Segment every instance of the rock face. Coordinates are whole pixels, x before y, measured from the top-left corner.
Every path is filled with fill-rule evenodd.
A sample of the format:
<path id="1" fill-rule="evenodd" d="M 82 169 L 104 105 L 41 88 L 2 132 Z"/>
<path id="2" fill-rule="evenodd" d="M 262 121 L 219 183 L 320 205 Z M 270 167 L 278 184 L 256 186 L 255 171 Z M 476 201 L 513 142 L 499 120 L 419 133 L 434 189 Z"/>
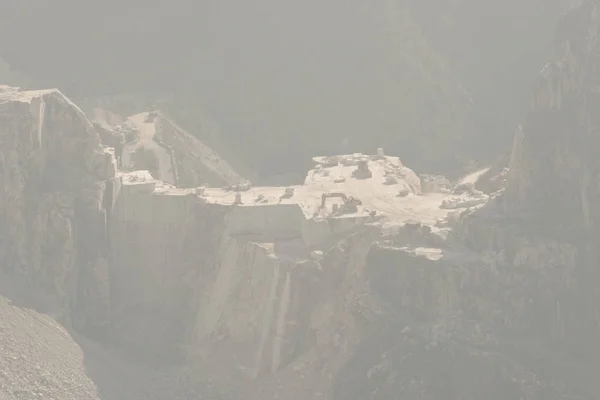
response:
<path id="1" fill-rule="evenodd" d="M 511 269 L 532 277 L 510 284 L 513 290 L 519 288 L 521 295 L 511 295 L 513 304 L 521 304 L 512 312 L 521 318 L 512 321 L 510 330 L 519 332 L 520 345 L 516 340 L 512 343 L 523 359 L 529 359 L 531 370 L 539 370 L 544 363 L 544 374 L 562 385 L 562 394 L 592 399 L 598 389 L 597 383 L 584 371 L 597 368 L 597 354 L 594 343 L 598 333 L 599 314 L 592 304 L 597 304 L 599 296 L 596 284 L 598 280 L 598 181 L 599 172 L 596 154 L 598 150 L 598 111 L 600 104 L 598 96 L 599 18 L 598 4 L 594 1 L 584 1 L 562 18 L 555 39 L 554 58 L 542 69 L 528 116 L 515 135 L 506 192 L 483 210 L 463 220 L 467 241 L 475 249 L 487 249 L 499 259 L 507 261 Z M 535 346 L 522 339 L 528 335 L 536 338 Z M 550 354 L 561 354 L 561 360 L 553 360 Z"/>
<path id="2" fill-rule="evenodd" d="M 83 113 L 57 90 L 32 92 L 18 92 L 4 91 L 0 96 L 0 246 L 1 269 L 10 271 L 46 294 L 43 303 L 55 310 L 72 310 L 78 289 L 97 271 L 106 269 L 108 256 L 105 205 L 107 187 L 116 174 L 114 155 L 100 144 L 100 138 Z"/>
<path id="3" fill-rule="evenodd" d="M 172 120 L 160 112 L 156 112 L 156 139 L 172 150 L 174 159 L 178 173 L 178 186 L 185 187 L 196 187 L 204 185 L 218 186 L 228 184 L 239 184 L 247 181 L 235 171 L 228 162 L 220 157 L 215 151 L 181 128 Z"/>
<path id="4" fill-rule="evenodd" d="M 598 138 L 600 126 L 600 117 L 597 111 L 600 106 L 599 27 L 600 22 L 596 2 L 584 1 L 581 6 L 570 11 L 561 21 L 555 39 L 554 58 L 542 69 L 528 116 L 515 136 L 512 158 L 510 162 L 510 188 L 507 194 L 507 205 L 511 212 L 527 212 L 537 219 L 552 215 L 553 229 L 568 230 L 595 226 L 598 218 L 592 209 L 598 194 L 596 181 L 600 171 L 596 155 L 600 145 Z"/>
<path id="5" fill-rule="evenodd" d="M 447 193 L 451 191 L 452 186 L 449 180 L 442 176 L 431 175 L 425 174 L 420 175 L 421 183 L 421 187 L 425 193 Z"/>

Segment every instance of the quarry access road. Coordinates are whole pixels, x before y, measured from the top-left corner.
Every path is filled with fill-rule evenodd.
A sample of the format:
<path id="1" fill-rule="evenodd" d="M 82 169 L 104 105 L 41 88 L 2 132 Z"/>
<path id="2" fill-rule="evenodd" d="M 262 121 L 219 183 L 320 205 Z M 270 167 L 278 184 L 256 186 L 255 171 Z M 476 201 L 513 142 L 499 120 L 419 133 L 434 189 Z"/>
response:
<path id="1" fill-rule="evenodd" d="M 175 170 L 170 152 L 165 148 L 159 145 L 154 139 L 156 132 L 155 118 L 149 117 L 150 112 L 144 112 L 130 116 L 128 119 L 133 125 L 139 133 L 137 142 L 125 145 L 123 152 L 123 163 L 128 164 L 132 159 L 133 153 L 142 148 L 150 150 L 154 153 L 158 161 L 158 176 L 153 178 L 161 180 L 172 185 L 176 185 Z"/>

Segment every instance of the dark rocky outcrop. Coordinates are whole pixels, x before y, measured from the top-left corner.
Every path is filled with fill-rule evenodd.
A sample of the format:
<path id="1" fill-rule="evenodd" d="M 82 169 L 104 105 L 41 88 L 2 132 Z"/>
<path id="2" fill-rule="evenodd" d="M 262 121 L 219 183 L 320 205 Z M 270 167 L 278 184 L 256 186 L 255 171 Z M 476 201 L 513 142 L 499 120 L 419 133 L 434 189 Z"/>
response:
<path id="1" fill-rule="evenodd" d="M 367 259 L 372 295 L 381 300 L 387 311 L 374 323 L 344 371 L 339 376 L 334 395 L 339 399 L 370 398 L 383 399 L 401 395 L 411 398 L 495 399 L 518 398 L 527 399 L 594 398 L 600 389 L 592 372 L 598 369 L 596 343 L 600 318 L 595 305 L 600 301 L 598 263 L 598 184 L 598 118 L 600 107 L 597 94 L 599 45 L 598 6 L 596 1 L 585 1 L 563 17 L 557 30 L 553 60 L 542 70 L 527 117 L 515 136 L 508 177 L 497 164 L 483 177 L 478 186 L 492 194 L 502 187 L 491 182 L 506 179 L 508 186 L 503 195 L 496 193 L 485 206 L 474 211 L 463 213 L 452 235 L 479 256 L 474 259 L 445 250 L 442 257 L 433 261 L 413 255 L 401 246 L 375 246 Z"/>
<path id="2" fill-rule="evenodd" d="M 53 312 L 66 311 L 59 316 L 69 319 L 75 301 L 79 280 L 87 280 L 87 275 L 107 268 L 106 215 L 104 204 L 108 182 L 114 177 L 116 170 L 113 155 L 101 146 L 99 137 L 83 113 L 57 90 L 34 92 L 15 92 L 6 88 L 0 95 L 0 252 L 1 268 L 11 272 L 43 293 L 40 303 Z"/>
<path id="3" fill-rule="evenodd" d="M 597 4 L 592 1 L 584 1 L 581 6 L 570 11 L 561 21 L 555 37 L 554 57 L 541 71 L 527 117 L 515 136 L 510 167 L 509 189 L 507 193 L 508 212 L 524 212 L 537 219 L 547 219 L 553 231 L 567 231 L 591 229 L 598 221 L 593 205 L 597 203 L 598 190 L 595 184 L 600 171 L 597 154 L 600 145 L 599 136 L 600 131 L 599 117 L 600 97 L 598 88 L 600 76 L 599 58 L 600 42 L 597 38 L 599 34 Z"/>

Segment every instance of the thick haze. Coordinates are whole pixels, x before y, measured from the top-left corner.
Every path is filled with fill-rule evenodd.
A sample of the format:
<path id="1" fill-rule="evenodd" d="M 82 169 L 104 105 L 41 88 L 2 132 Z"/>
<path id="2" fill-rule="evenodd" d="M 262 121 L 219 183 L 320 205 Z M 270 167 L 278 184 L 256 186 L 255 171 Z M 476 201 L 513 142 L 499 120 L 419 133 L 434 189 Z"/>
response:
<path id="1" fill-rule="evenodd" d="M 600 1 L 555 0 L 188 0 L 158 1 L 0 0 L 0 400 L 567 400 L 600 399 L 600 289 Z"/>
<path id="2" fill-rule="evenodd" d="M 73 98 L 130 92 L 176 95 L 180 100 L 176 112 L 189 109 L 179 121 L 200 135 L 202 123 L 189 116 L 202 107 L 220 123 L 223 134 L 221 150 L 243 160 L 244 165 L 263 174 L 273 174 L 273 164 L 282 172 L 302 172 L 313 155 L 338 151 L 366 151 L 379 146 L 401 155 L 414 165 L 430 170 L 455 169 L 475 158 L 496 157 L 507 145 L 531 95 L 531 83 L 550 54 L 551 33 L 564 6 L 559 0 L 491 1 L 415 1 L 381 0 L 281 1 L 271 0 L 241 1 L 105 2 L 4 0 L 0 6 L 0 56 L 42 86 L 58 87 Z"/>

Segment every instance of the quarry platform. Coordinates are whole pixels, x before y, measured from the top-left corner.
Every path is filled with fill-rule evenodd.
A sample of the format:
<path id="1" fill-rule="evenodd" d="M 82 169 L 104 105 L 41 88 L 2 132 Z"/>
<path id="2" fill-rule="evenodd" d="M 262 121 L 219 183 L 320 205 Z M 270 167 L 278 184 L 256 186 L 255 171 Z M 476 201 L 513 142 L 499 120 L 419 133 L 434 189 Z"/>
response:
<path id="1" fill-rule="evenodd" d="M 266 187 L 246 185 L 228 186 L 222 188 L 206 187 L 183 189 L 154 179 L 147 171 L 123 172 L 119 174 L 123 192 L 159 196 L 185 196 L 206 207 L 224 210 L 228 232 L 234 236 L 260 237 L 266 242 L 277 242 L 301 239 L 308 248 L 317 248 L 331 239 L 367 225 L 390 231 L 408 224 L 418 223 L 429 227 L 429 231 L 437 232 L 443 229 L 450 217 L 460 212 L 462 204 L 470 207 L 473 203 L 463 202 L 451 209 L 444 206 L 455 196 L 448 192 L 423 192 L 420 177 L 413 171 L 402 164 L 399 158 L 382 155 L 366 155 L 356 154 L 314 158 L 315 166 L 307 174 L 304 184 L 285 187 Z M 131 212 L 139 214 L 145 202 L 136 197 L 136 201 L 127 202 L 137 209 Z M 150 219 L 161 210 L 152 211 L 152 207 L 166 204 L 164 200 L 156 202 L 145 214 Z"/>

